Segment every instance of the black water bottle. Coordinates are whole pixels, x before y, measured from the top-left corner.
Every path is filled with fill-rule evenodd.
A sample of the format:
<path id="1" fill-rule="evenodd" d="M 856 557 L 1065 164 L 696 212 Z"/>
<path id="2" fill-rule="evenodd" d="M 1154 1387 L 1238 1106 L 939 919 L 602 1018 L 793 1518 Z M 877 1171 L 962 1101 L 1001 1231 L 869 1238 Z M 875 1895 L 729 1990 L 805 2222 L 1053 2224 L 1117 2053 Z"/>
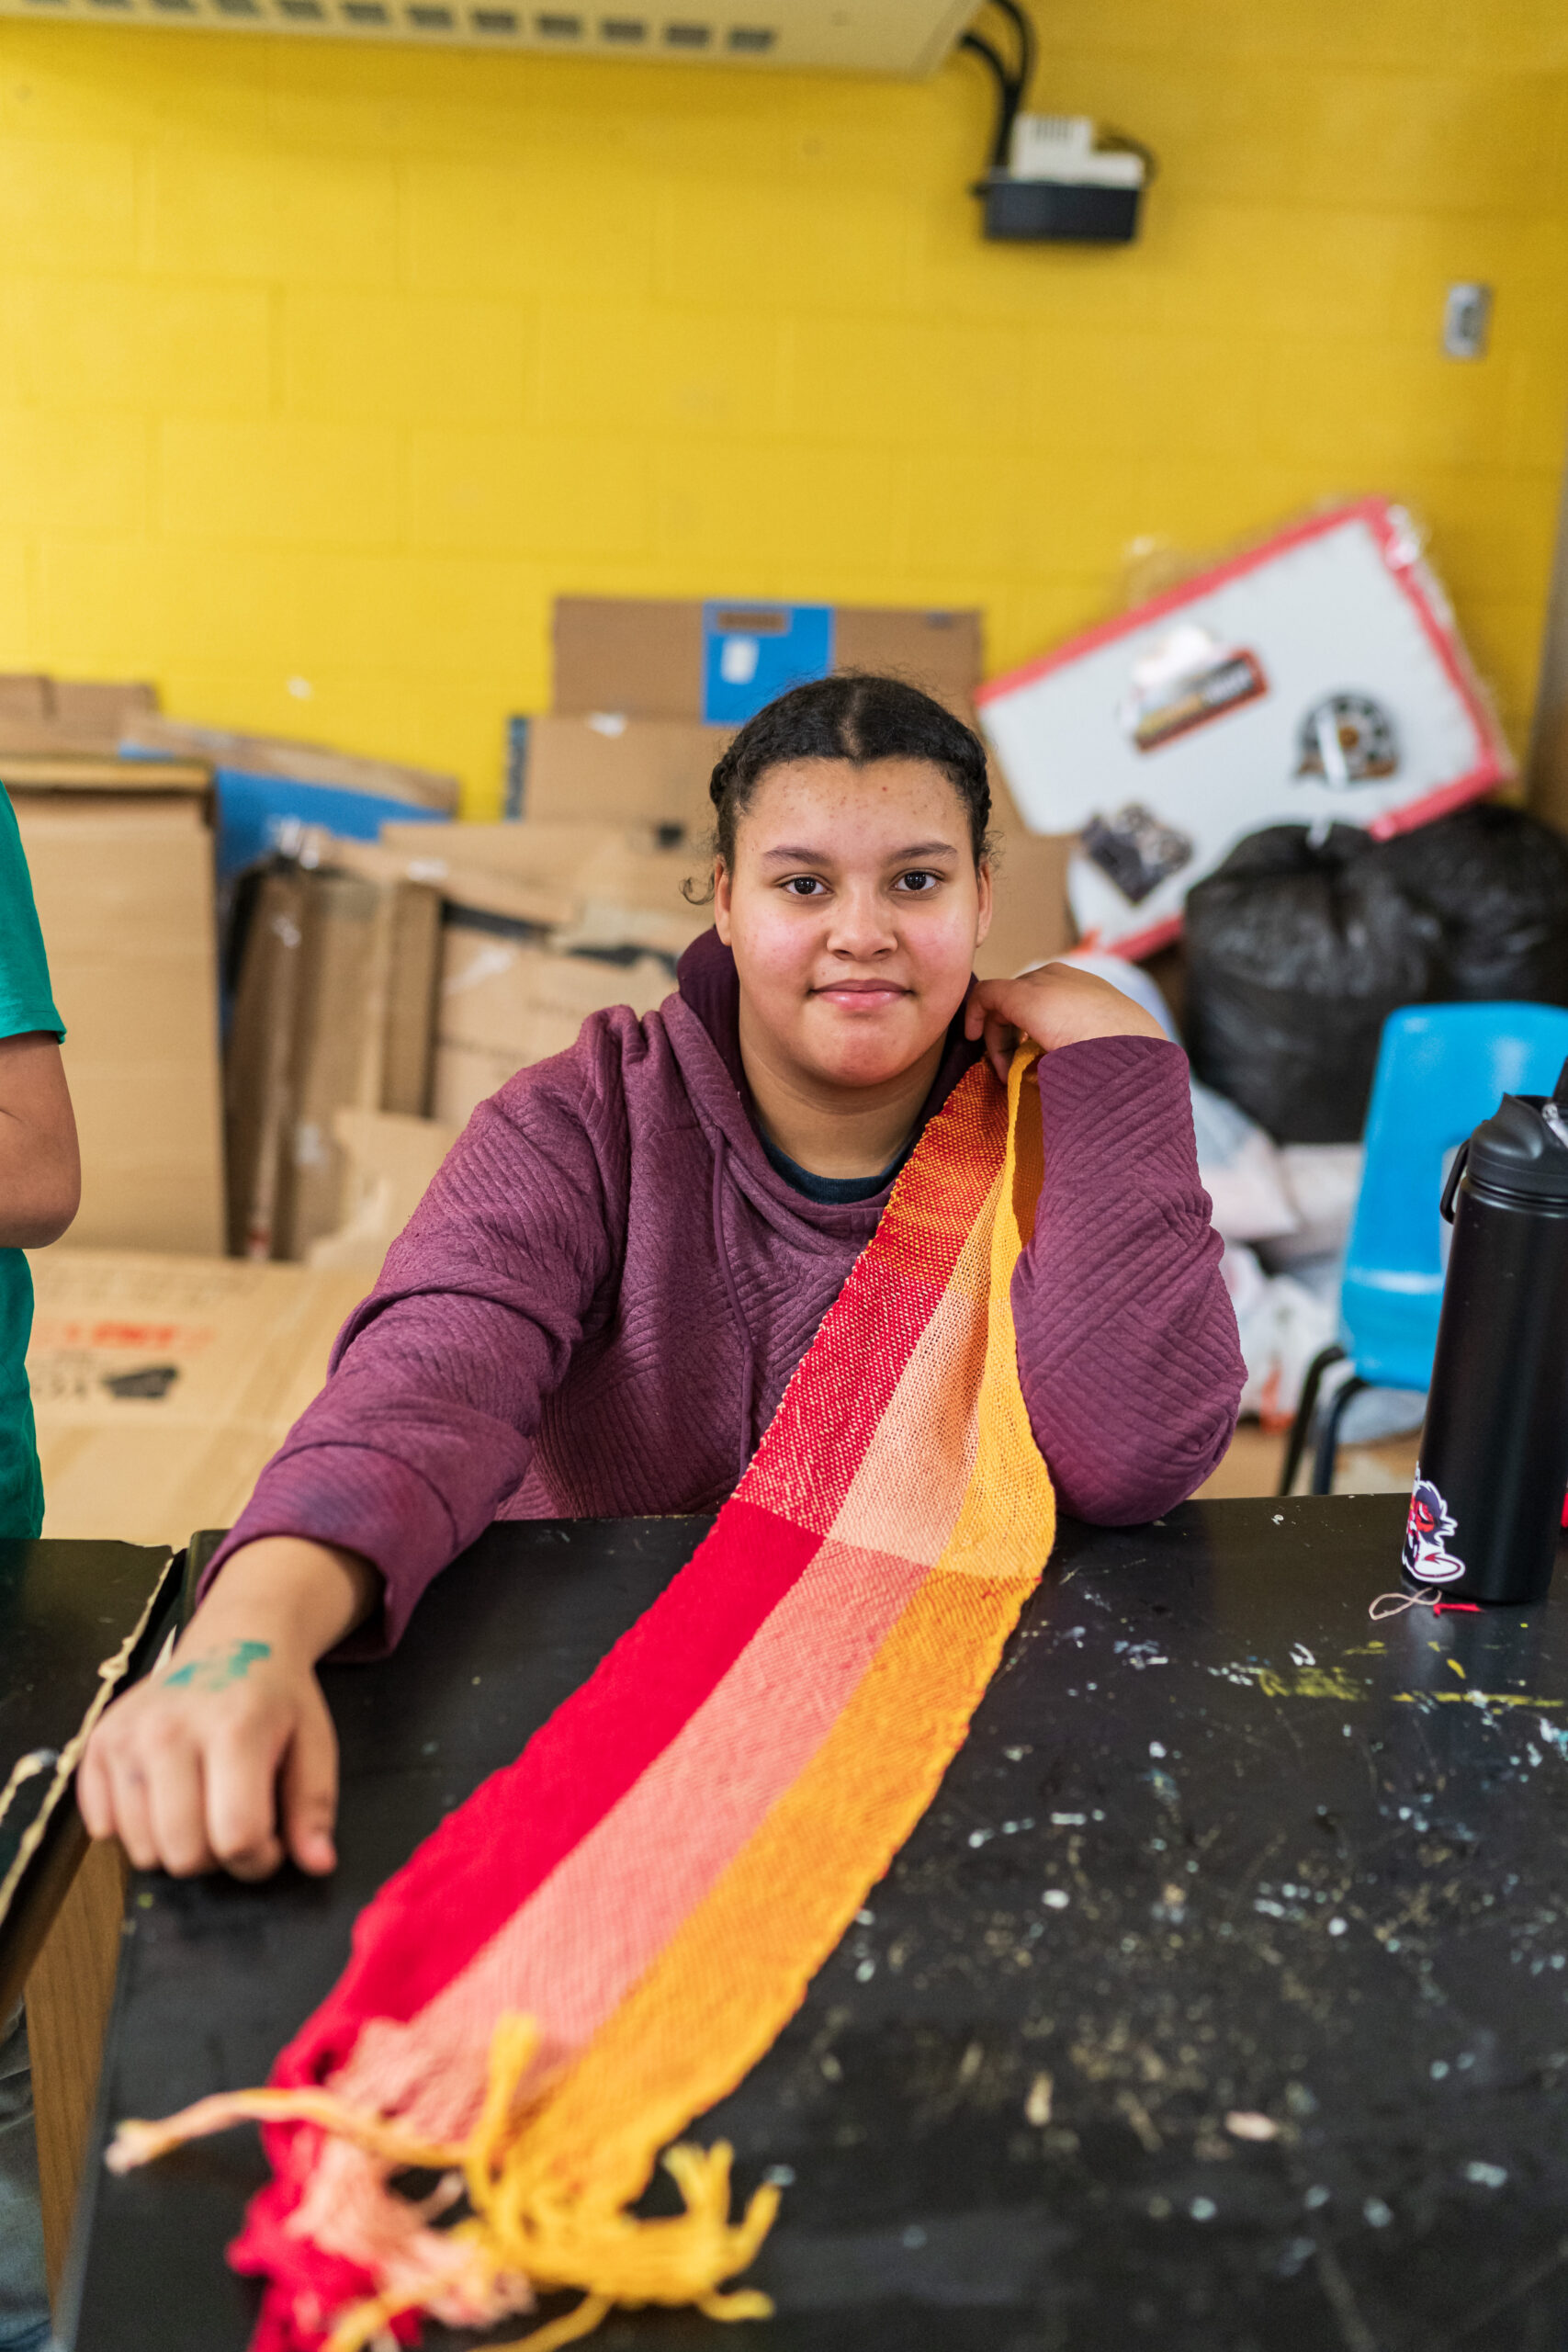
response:
<path id="1" fill-rule="evenodd" d="M 1505 1095 L 1497 1112 L 1461 1146 L 1445 1186 L 1440 1208 L 1454 1230 L 1404 1555 L 1406 1576 L 1449 1594 L 1483 1603 L 1523 1605 L 1544 1599 L 1550 1582 L 1568 1480 L 1568 1069 L 1565 1064 L 1553 1098 Z"/>

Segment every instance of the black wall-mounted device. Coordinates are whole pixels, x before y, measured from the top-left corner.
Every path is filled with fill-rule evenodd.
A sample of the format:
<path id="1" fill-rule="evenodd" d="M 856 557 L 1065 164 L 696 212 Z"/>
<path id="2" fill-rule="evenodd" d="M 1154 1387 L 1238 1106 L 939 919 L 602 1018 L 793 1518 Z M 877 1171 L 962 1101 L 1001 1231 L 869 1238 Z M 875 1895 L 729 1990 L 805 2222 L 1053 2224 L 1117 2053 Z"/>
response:
<path id="1" fill-rule="evenodd" d="M 965 31 L 958 45 L 979 58 L 997 83 L 998 108 L 989 167 L 973 191 L 983 201 L 986 239 L 1005 242 L 1130 243 L 1136 237 L 1143 191 L 1154 175 L 1155 161 L 1147 148 L 1122 134 L 1100 130 L 1090 118 L 1027 114 L 1021 110 L 1035 64 L 1036 44 L 1032 24 L 1020 0 L 987 0 L 1008 21 L 1013 62 L 984 33 Z"/>

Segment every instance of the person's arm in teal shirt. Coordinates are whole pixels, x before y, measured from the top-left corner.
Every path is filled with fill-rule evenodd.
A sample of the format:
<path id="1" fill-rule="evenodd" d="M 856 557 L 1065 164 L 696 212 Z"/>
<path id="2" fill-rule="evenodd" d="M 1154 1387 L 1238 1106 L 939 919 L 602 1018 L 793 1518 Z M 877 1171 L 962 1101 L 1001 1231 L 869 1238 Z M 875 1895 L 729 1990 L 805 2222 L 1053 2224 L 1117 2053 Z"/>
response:
<path id="1" fill-rule="evenodd" d="M 75 1125 L 57 1037 L 48 1031 L 37 1031 L 0 1037 L 0 1248 L 40 1248 L 59 1238 L 73 1220 L 80 1198 L 80 1168 Z"/>
<path id="2" fill-rule="evenodd" d="M 52 998 L 44 947 L 17 825 L 8 795 L 0 787 L 0 1249 L 39 1248 L 58 1239 L 74 1218 L 81 1188 L 75 1124 L 60 1052 L 63 1025 Z"/>

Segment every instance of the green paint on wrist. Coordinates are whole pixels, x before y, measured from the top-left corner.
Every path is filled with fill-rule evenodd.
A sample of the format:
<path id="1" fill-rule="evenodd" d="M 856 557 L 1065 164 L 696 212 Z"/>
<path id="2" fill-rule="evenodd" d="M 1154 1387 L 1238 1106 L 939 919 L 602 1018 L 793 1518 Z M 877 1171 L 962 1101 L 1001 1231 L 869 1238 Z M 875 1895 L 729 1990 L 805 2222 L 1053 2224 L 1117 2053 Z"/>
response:
<path id="1" fill-rule="evenodd" d="M 254 1664 L 271 1656 L 271 1645 L 253 1640 L 235 1640 L 212 1655 L 191 1659 L 164 1676 L 165 1688 L 186 1687 L 201 1691 L 218 1691 L 244 1678 Z"/>

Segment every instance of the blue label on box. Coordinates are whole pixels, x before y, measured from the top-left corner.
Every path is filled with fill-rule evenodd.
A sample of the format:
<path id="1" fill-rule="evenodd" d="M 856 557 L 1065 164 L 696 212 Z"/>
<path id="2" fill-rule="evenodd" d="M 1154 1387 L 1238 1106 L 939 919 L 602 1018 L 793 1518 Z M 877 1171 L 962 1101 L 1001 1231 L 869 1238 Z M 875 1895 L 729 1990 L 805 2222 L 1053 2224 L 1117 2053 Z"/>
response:
<path id="1" fill-rule="evenodd" d="M 833 665 L 833 611 L 831 606 L 712 601 L 704 606 L 704 720 L 712 725 L 739 726 L 790 686 L 828 675 Z"/>

